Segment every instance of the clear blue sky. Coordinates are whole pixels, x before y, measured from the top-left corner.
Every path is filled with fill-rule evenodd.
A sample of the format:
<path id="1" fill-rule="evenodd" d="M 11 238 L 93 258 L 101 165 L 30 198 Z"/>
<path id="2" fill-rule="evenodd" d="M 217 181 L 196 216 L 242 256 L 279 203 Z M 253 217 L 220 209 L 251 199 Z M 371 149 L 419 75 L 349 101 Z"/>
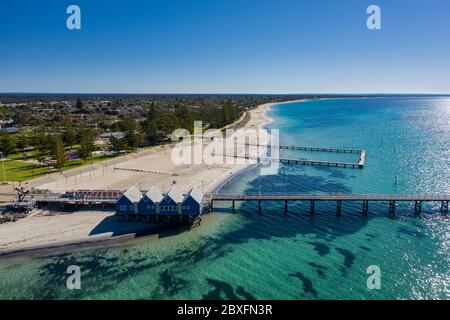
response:
<path id="1" fill-rule="evenodd" d="M 154 93 L 164 92 L 179 93 L 364 93 L 368 92 L 437 93 L 450 93 L 450 0 L 444 0 L 242 0 L 53 0 L 13 0 L 0 2 L 0 92 L 89 92 Z M 369 4 L 378 4 L 382 10 L 382 31 L 371 31 L 366 28 L 366 9 Z M 71 4 L 80 5 L 82 14 L 82 31 L 69 31 L 66 27 L 66 7 Z"/>

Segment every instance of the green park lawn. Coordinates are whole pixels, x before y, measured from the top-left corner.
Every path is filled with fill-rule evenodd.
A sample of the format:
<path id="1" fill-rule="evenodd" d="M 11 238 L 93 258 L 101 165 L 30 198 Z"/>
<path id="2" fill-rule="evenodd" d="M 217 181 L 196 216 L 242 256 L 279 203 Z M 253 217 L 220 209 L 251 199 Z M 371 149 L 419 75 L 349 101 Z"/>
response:
<path id="1" fill-rule="evenodd" d="M 6 174 L 6 181 L 24 181 L 39 177 L 48 173 L 53 169 L 51 166 L 43 166 L 37 163 L 32 163 L 19 160 L 13 160 L 17 157 L 12 157 L 4 160 L 4 173 L 3 170 L 3 164 L 0 160 L 0 181 L 4 181 L 4 177 Z M 63 171 L 76 168 L 84 165 L 88 165 L 94 163 L 106 160 L 115 157 L 115 155 L 103 156 L 105 155 L 97 155 L 91 157 L 85 161 L 80 159 L 74 160 L 69 161 L 64 164 Z"/>
<path id="2" fill-rule="evenodd" d="M 43 166 L 38 163 L 35 163 L 23 161 L 24 159 L 23 153 L 16 153 L 8 156 L 4 163 L 6 177 L 6 181 L 24 181 L 39 177 L 54 171 L 54 168 L 50 166 Z M 63 167 L 63 171 L 64 171 L 91 164 L 103 161 L 120 156 L 126 153 L 120 153 L 122 154 L 108 155 L 96 155 L 92 156 L 86 160 L 79 159 L 67 161 Z M 32 150 L 27 152 L 29 160 L 36 160 L 38 157 L 38 151 Z M 127 152 L 129 155 L 143 150 L 152 149 L 158 146 L 150 146 Z M 3 165 L 0 159 L 0 181 L 4 181 Z"/>
<path id="3" fill-rule="evenodd" d="M 49 167 L 43 167 L 37 164 L 34 164 L 22 161 L 6 159 L 7 160 L 1 160 L 0 165 L 0 178 L 3 182 L 6 174 L 6 181 L 22 181 L 31 179 L 45 174 L 49 172 Z"/>

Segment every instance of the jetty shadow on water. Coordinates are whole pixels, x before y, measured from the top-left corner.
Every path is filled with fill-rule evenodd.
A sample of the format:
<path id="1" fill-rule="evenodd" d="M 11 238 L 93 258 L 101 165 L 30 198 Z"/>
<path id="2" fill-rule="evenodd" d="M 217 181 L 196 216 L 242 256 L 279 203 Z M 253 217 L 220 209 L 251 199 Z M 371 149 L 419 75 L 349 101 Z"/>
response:
<path id="1" fill-rule="evenodd" d="M 130 234 L 135 234 L 136 236 L 140 236 L 149 235 L 157 232 L 158 230 L 157 226 L 148 223 L 138 222 L 124 222 L 121 217 L 113 215 L 105 218 L 96 226 L 90 231 L 89 236 L 111 233 L 112 237 L 120 236 Z"/>
<path id="2" fill-rule="evenodd" d="M 233 231 L 226 235 L 224 241 L 242 243 L 254 239 L 269 239 L 274 237 L 283 238 L 294 238 L 302 234 L 310 234 L 318 238 L 331 240 L 336 237 L 357 232 L 366 226 L 368 220 L 360 217 L 353 212 L 342 218 L 336 218 L 335 213 L 336 208 L 334 202 L 317 203 L 316 215 L 310 217 L 308 204 L 304 202 L 289 202 L 288 214 L 284 217 L 284 202 L 262 202 L 262 215 L 258 216 L 258 209 L 256 201 L 241 202 L 238 211 L 245 219 L 241 229 Z M 331 192 L 344 193 L 351 193 L 351 189 L 336 180 L 320 176 L 302 174 L 289 175 L 289 179 L 279 175 L 271 176 L 261 176 L 247 183 L 245 194 L 260 194 L 281 192 L 288 193 L 327 193 Z M 359 207 L 349 205 L 345 210 L 360 211 Z M 221 207 L 213 210 L 224 212 L 230 209 Z M 334 172 L 331 168 L 330 172 Z"/>
<path id="3" fill-rule="evenodd" d="M 90 231 L 89 236 L 110 233 L 112 237 L 127 235 L 133 235 L 136 237 L 141 237 L 151 235 L 158 235 L 159 238 L 168 237 L 183 233 L 191 229 L 191 226 L 187 225 L 179 225 L 167 223 L 155 224 L 143 221 L 124 221 L 122 217 L 114 215 L 105 218 L 96 226 Z"/>
<path id="4" fill-rule="evenodd" d="M 308 174 L 301 168 L 297 166 L 294 168 L 284 165 L 280 170 L 285 174 L 273 175 L 262 175 L 249 182 L 244 193 L 329 193 L 333 192 L 338 193 L 351 193 L 351 189 L 337 180 L 340 179 L 346 179 L 354 177 L 353 175 L 342 170 L 339 171 L 333 168 L 319 167 L 314 167 L 315 170 L 319 170 L 319 172 L 328 172 L 329 174 L 328 178 L 321 176 Z"/>

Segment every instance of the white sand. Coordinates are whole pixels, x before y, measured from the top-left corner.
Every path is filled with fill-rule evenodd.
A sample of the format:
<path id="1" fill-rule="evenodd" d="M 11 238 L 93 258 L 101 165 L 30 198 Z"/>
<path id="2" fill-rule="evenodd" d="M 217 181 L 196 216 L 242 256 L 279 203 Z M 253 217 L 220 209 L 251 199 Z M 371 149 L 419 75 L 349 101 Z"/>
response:
<path id="1" fill-rule="evenodd" d="M 123 190 L 134 184 L 144 190 L 153 184 L 165 192 L 174 180 L 185 193 L 192 185 L 201 186 L 204 191 L 212 191 L 222 184 L 228 179 L 249 167 L 249 164 L 197 165 L 175 165 L 171 159 L 171 146 L 164 146 L 115 159 L 87 167 L 76 169 L 60 174 L 54 174 L 27 182 L 28 186 L 60 192 L 67 190 L 82 189 L 108 189 Z M 15 222 L 0 225 L 0 254 L 29 250 L 37 248 L 47 248 L 70 244 L 75 244 L 127 236 L 132 236 L 138 232 L 143 232 L 152 228 L 150 224 L 124 223 L 114 217 L 114 212 L 96 211 L 79 211 L 72 213 L 61 213 L 40 210 L 26 218 Z M 250 111 L 251 118 L 245 127 L 257 129 L 272 120 L 265 113 L 273 105 L 269 103 L 260 106 Z M 115 170 L 114 167 L 146 170 L 152 172 L 137 172 L 126 170 Z"/>

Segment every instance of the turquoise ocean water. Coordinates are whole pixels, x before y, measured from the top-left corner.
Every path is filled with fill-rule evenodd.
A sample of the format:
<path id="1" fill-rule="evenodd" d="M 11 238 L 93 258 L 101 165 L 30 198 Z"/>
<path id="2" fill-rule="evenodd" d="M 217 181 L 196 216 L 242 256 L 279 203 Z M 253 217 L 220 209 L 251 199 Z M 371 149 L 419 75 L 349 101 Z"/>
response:
<path id="1" fill-rule="evenodd" d="M 438 203 L 425 206 L 423 215 L 415 218 L 410 204 L 398 206 L 396 217 L 388 217 L 387 203 L 371 204 L 369 218 L 361 217 L 361 204 L 344 205 L 341 218 L 334 217 L 334 203 L 319 203 L 316 216 L 310 216 L 306 204 L 291 204 L 289 215 L 284 218 L 282 204 L 263 203 L 263 214 L 258 217 L 255 203 L 240 205 L 239 214 L 232 214 L 226 204 L 217 208 L 215 213 L 205 217 L 202 225 L 189 231 L 175 230 L 162 232 L 157 237 L 143 238 L 112 247 L 21 257 L 0 258 L 0 299 L 94 299 L 247 299 L 450 299 L 450 224 L 448 218 L 440 213 Z M 450 193 L 450 97 L 385 97 L 381 98 L 323 100 L 277 105 L 268 113 L 276 120 L 268 127 L 280 129 L 281 143 L 325 147 L 362 148 L 367 150 L 366 167 L 362 170 L 282 165 L 275 176 L 261 176 L 259 168 L 246 172 L 223 188 L 225 192 L 296 192 L 311 193 L 332 192 L 357 193 Z M 281 156 L 344 161 L 357 161 L 354 155 L 285 151 Z M 66 285 L 66 270 L 69 265 L 78 265 L 81 269 L 81 290 L 67 290 Z M 381 289 L 368 290 L 366 269 L 373 264 L 379 266 L 381 271 Z"/>

